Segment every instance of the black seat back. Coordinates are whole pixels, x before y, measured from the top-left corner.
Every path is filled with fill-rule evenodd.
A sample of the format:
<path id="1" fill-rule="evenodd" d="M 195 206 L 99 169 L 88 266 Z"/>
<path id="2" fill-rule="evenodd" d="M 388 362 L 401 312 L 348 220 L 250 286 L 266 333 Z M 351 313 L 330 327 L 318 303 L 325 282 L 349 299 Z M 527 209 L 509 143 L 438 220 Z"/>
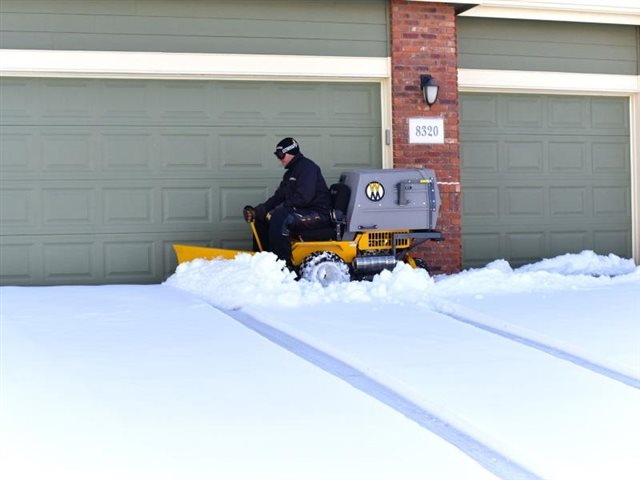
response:
<path id="1" fill-rule="evenodd" d="M 349 186 L 343 183 L 335 183 L 330 186 L 330 191 L 332 202 L 331 218 L 336 227 L 336 235 L 337 239 L 341 239 L 344 232 L 344 227 L 346 224 L 346 215 L 350 198 L 350 190 Z"/>
<path id="2" fill-rule="evenodd" d="M 338 214 L 343 218 L 345 217 L 350 197 L 350 187 L 343 183 L 335 183 L 330 186 L 330 192 L 332 200 L 332 210 Z"/>

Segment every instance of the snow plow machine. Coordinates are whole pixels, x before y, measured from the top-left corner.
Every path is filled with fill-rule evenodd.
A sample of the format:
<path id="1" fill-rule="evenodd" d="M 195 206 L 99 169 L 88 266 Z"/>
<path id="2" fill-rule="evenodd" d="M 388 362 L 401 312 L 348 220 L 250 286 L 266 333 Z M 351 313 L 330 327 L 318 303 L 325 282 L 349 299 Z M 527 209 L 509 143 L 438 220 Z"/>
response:
<path id="1" fill-rule="evenodd" d="M 325 284 L 353 279 L 368 279 L 385 269 L 392 270 L 399 261 L 403 261 L 415 268 L 428 268 L 423 261 L 410 255 L 411 250 L 425 241 L 442 241 L 444 236 L 436 228 L 440 204 L 438 187 L 434 171 L 430 169 L 381 169 L 373 170 L 348 171 L 342 174 L 338 183 L 331 185 L 332 206 L 331 215 L 332 225 L 325 228 L 306 230 L 292 234 L 291 247 L 292 253 L 291 262 L 300 278 Z M 199 258 L 210 259 L 218 258 L 233 259 L 239 253 L 256 253 L 234 250 L 175 244 L 174 248 L 179 264 Z M 251 223 L 251 228 L 259 246 L 255 226 Z"/>

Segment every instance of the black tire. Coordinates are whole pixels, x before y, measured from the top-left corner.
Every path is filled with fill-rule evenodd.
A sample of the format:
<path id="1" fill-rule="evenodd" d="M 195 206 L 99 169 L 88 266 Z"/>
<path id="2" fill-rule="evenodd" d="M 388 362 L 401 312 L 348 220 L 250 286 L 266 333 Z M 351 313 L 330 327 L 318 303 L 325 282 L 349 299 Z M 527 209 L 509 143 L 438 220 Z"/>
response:
<path id="1" fill-rule="evenodd" d="M 310 282 L 317 282 L 324 286 L 335 283 L 349 282 L 351 278 L 349 267 L 337 254 L 327 251 L 315 252 L 306 257 L 299 268 L 299 277 Z"/>

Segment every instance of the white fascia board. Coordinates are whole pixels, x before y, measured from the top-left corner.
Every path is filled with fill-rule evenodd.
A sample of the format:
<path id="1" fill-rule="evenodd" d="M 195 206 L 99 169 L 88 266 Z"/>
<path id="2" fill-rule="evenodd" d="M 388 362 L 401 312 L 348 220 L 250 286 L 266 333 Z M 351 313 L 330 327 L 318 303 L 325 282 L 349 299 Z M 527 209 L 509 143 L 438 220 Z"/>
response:
<path id="1" fill-rule="evenodd" d="M 551 21 L 587 23 L 615 24 L 626 25 L 640 25 L 640 14 L 607 12 L 577 11 L 571 11 L 553 10 L 538 8 L 523 8 L 487 6 L 481 5 L 465 12 L 461 16 L 475 17 L 517 19 L 528 20 Z"/>
<path id="2" fill-rule="evenodd" d="M 520 19 L 593 23 L 640 25 L 640 3 L 636 0 L 570 0 L 557 1 L 551 0 L 448 0 L 447 3 L 460 4 L 474 4 L 474 7 L 460 14 L 461 16 Z M 438 2 L 438 0 L 409 0 L 421 2 Z"/>
<path id="3" fill-rule="evenodd" d="M 640 92 L 640 76 L 634 75 L 621 75 L 551 72 L 469 69 L 458 69 L 458 76 L 459 90 L 468 92 L 479 91 L 534 93 L 559 93 L 601 95 L 628 95 Z"/>
<path id="4" fill-rule="evenodd" d="M 0 49 L 0 76 L 111 78 L 209 79 L 312 80 L 361 80 L 365 79 L 380 80 L 390 77 L 390 59 L 386 57 L 344 57 L 273 55 L 213 54 L 147 52 L 67 51 L 45 50 L 24 50 Z"/>

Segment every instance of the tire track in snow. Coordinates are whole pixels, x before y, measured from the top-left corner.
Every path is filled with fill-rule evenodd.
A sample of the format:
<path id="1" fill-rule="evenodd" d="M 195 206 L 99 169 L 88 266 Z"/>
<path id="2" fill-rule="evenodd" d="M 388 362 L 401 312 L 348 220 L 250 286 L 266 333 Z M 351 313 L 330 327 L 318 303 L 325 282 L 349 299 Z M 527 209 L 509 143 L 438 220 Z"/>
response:
<path id="1" fill-rule="evenodd" d="M 289 332 L 261 321 L 246 313 L 238 310 L 222 310 L 228 315 L 245 326 L 285 349 L 348 383 L 359 390 L 401 413 L 418 424 L 456 447 L 499 478 L 511 480 L 530 480 L 542 478 L 507 455 L 502 453 L 488 441 L 481 439 L 481 432 L 474 432 L 474 428 L 437 405 L 425 399 L 405 385 L 392 378 L 363 366 L 359 366 L 357 361 L 350 359 L 328 346 L 299 334 Z"/>
<path id="2" fill-rule="evenodd" d="M 597 357 L 572 345 L 557 340 L 542 334 L 499 320 L 477 311 L 449 301 L 437 300 L 432 303 L 432 307 L 439 313 L 455 320 L 543 352 L 619 382 L 640 390 L 640 377 L 630 369 L 602 358 Z"/>

